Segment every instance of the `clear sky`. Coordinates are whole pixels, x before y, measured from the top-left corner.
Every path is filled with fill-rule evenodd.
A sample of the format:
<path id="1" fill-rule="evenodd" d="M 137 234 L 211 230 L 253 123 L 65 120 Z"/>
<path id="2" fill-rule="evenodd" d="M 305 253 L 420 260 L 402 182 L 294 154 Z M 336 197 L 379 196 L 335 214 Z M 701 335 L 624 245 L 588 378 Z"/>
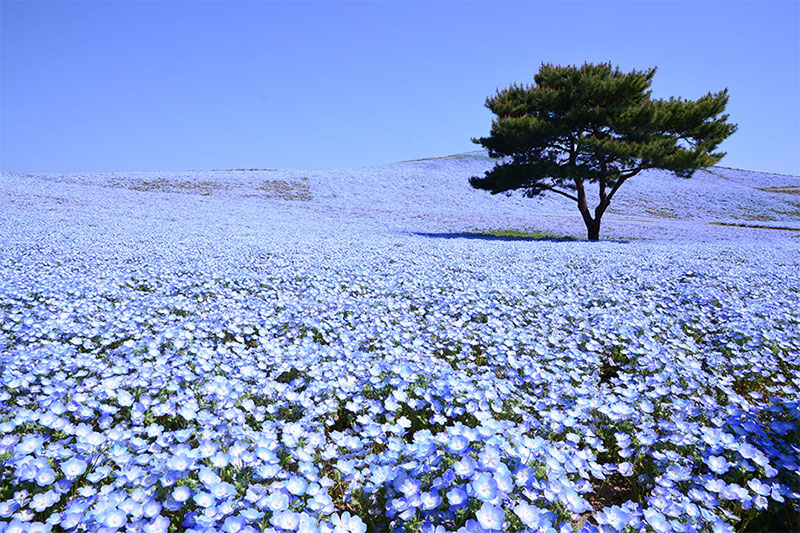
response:
<path id="1" fill-rule="evenodd" d="M 695 98 L 728 86 L 730 93 L 728 111 L 740 130 L 720 147 L 729 153 L 720 165 L 800 175 L 800 4 L 797 0 L 736 2 L 423 2 L 289 3 L 267 2 L 23 2 L 0 0 L 1 169 L 7 171 L 113 171 L 254 168 L 329 168 L 356 167 L 477 150 L 470 138 L 487 134 L 493 115 L 483 107 L 486 96 L 514 82 L 529 83 L 543 62 L 562 64 L 610 61 L 625 70 L 659 66 L 652 88 L 654 96 Z"/>

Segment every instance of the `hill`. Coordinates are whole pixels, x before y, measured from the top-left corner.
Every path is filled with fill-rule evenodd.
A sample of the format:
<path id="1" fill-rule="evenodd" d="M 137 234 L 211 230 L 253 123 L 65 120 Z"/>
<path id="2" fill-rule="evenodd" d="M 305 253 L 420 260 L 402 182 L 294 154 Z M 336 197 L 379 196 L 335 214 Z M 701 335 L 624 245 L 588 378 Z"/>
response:
<path id="1" fill-rule="evenodd" d="M 534 231 L 552 235 L 584 238 L 584 227 L 573 204 L 555 194 L 536 199 L 496 196 L 471 189 L 466 180 L 491 168 L 492 162 L 481 152 L 402 162 L 362 169 L 314 171 L 269 169 L 97 174 L 3 174 L 0 183 L 6 224 L 14 224 L 14 213 L 28 218 L 34 212 L 47 218 L 106 227 L 106 215 L 118 231 L 133 229 L 175 231 L 171 224 L 176 221 L 191 234 L 206 233 L 209 227 L 227 227 L 231 231 L 258 232 L 267 227 L 270 233 L 283 230 L 289 233 L 370 229 L 394 232 L 427 233 L 482 232 L 496 230 Z M 718 167 L 698 172 L 690 179 L 682 179 L 662 171 L 648 171 L 630 181 L 619 193 L 603 222 L 601 237 L 613 239 L 710 240 L 770 235 L 790 238 L 800 227 L 800 178 Z"/>

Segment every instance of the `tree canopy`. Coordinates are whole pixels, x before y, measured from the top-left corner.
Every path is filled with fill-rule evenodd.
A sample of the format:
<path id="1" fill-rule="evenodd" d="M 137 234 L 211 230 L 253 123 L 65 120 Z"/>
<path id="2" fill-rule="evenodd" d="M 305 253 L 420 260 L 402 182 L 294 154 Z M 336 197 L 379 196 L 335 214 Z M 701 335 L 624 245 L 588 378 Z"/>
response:
<path id="1" fill-rule="evenodd" d="M 721 142 L 733 133 L 737 126 L 727 122 L 728 114 L 723 114 L 728 100 L 727 89 L 706 95 L 694 101 L 680 98 L 653 99 L 649 90 L 656 68 L 625 73 L 610 64 L 585 64 L 581 66 L 558 66 L 543 64 L 535 76 L 533 85 L 513 85 L 486 99 L 486 105 L 495 115 L 489 136 L 472 140 L 488 150 L 490 156 L 502 160 L 482 177 L 470 177 L 472 187 L 489 191 L 493 194 L 522 190 L 529 198 L 550 191 L 575 201 L 586 225 L 589 240 L 598 240 L 601 217 L 623 183 L 645 169 L 660 168 L 688 178 L 698 169 L 715 165 L 725 154 L 715 151 Z M 587 201 L 586 184 L 597 182 L 599 197 L 593 214 Z"/>

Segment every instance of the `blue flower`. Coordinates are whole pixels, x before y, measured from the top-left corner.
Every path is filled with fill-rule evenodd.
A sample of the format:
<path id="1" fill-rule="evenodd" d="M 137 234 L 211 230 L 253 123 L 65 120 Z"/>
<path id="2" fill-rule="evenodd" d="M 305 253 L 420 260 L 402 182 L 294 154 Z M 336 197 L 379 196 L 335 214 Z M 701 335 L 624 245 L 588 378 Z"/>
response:
<path id="1" fill-rule="evenodd" d="M 644 510 L 644 516 L 646 520 L 657 533 L 666 533 L 672 531 L 672 527 L 664 515 L 653 509 L 648 508 Z"/>
<path id="2" fill-rule="evenodd" d="M 199 507 L 204 508 L 208 508 L 213 507 L 216 501 L 215 497 L 209 492 L 202 491 L 195 493 L 192 499 Z"/>
<path id="3" fill-rule="evenodd" d="M 70 479 L 74 479 L 78 477 L 83 474 L 86 470 L 87 466 L 86 462 L 80 459 L 74 457 L 61 464 L 61 468 L 66 477 Z"/>
<path id="4" fill-rule="evenodd" d="M 463 478 L 470 478 L 475 470 L 476 464 L 474 460 L 468 457 L 465 457 L 453 464 L 453 469 L 455 473 L 459 476 Z"/>
<path id="5" fill-rule="evenodd" d="M 210 484 L 209 490 L 214 497 L 219 500 L 225 499 L 232 496 L 236 496 L 236 490 L 235 486 L 229 483 L 220 481 Z"/>
<path id="6" fill-rule="evenodd" d="M 55 481 L 56 475 L 55 471 L 49 467 L 46 467 L 39 469 L 35 476 L 35 480 L 37 484 L 41 487 L 49 486 L 51 484 Z"/>
<path id="7" fill-rule="evenodd" d="M 407 497 L 418 495 L 421 486 L 421 482 L 415 479 L 408 477 L 407 477 L 395 482 L 395 488 Z"/>
<path id="8" fill-rule="evenodd" d="M 265 502 L 266 507 L 273 512 L 281 511 L 287 509 L 289 506 L 289 495 L 283 490 L 277 490 L 270 493 Z"/>
<path id="9" fill-rule="evenodd" d="M 526 527 L 533 529 L 539 528 L 542 523 L 542 518 L 547 515 L 544 510 L 525 502 L 518 502 L 513 510 L 515 513 Z"/>
<path id="10" fill-rule="evenodd" d="M 289 530 L 293 531 L 297 529 L 299 524 L 299 515 L 293 511 L 287 510 L 279 511 L 273 514 L 270 521 L 275 526 L 285 530 Z"/>
<path id="11" fill-rule="evenodd" d="M 603 522 L 601 523 L 607 524 L 612 527 L 616 531 L 623 531 L 629 523 L 631 519 L 631 515 L 619 506 L 614 505 L 610 507 L 607 507 L 602 511 L 602 515 L 598 515 L 598 521 L 600 521 L 600 516 L 602 516 Z"/>
<path id="12" fill-rule="evenodd" d="M 23 439 L 16 447 L 15 452 L 18 455 L 25 455 L 33 453 L 37 451 L 42 445 L 44 441 L 43 437 L 39 435 L 33 436 L 28 436 Z"/>
<path id="13" fill-rule="evenodd" d="M 478 462 L 485 470 L 493 471 L 497 469 L 500 464 L 501 456 L 501 451 L 497 446 L 490 444 L 484 447 L 479 454 Z"/>
<path id="14" fill-rule="evenodd" d="M 724 457 L 720 456 L 709 456 L 705 461 L 711 470 L 718 475 L 722 475 L 730 469 L 730 463 L 728 463 Z"/>
<path id="15" fill-rule="evenodd" d="M 149 522 L 143 526 L 144 533 L 167 533 L 169 529 L 170 523 L 169 518 L 162 516 L 157 516 Z"/>
<path id="16" fill-rule="evenodd" d="M 441 502 L 441 498 L 436 491 L 432 492 L 424 492 L 420 494 L 421 506 L 422 510 L 428 511 L 437 508 Z"/>
<path id="17" fill-rule="evenodd" d="M 7 500 L 0 503 L 0 517 L 4 518 L 8 518 L 15 512 L 20 508 L 20 503 L 14 500 Z"/>
<path id="18" fill-rule="evenodd" d="M 340 515 L 335 513 L 332 517 L 332 525 L 334 526 L 333 533 L 365 533 L 367 528 L 366 524 L 362 521 L 360 517 L 356 515 L 352 515 L 348 512 L 345 512 Z"/>
<path id="19" fill-rule="evenodd" d="M 587 511 L 591 508 L 587 502 L 571 487 L 568 487 L 564 489 L 562 496 L 562 501 L 566 501 L 567 508 L 574 513 L 581 514 Z"/>
<path id="20" fill-rule="evenodd" d="M 111 509 L 107 510 L 103 513 L 102 521 L 103 525 L 109 528 L 118 529 L 125 525 L 127 522 L 127 516 L 125 512 L 121 510 L 116 508 Z"/>
<path id="21" fill-rule="evenodd" d="M 304 478 L 297 476 L 291 476 L 289 480 L 286 481 L 286 487 L 289 492 L 294 495 L 297 496 L 304 494 L 308 485 Z"/>
<path id="22" fill-rule="evenodd" d="M 42 513 L 46 509 L 58 502 L 61 497 L 52 490 L 45 493 L 41 493 L 33 495 L 32 502 L 28 505 L 38 513 Z"/>
<path id="23" fill-rule="evenodd" d="M 462 488 L 458 487 L 453 487 L 447 492 L 446 496 L 449 503 L 454 506 L 460 506 L 466 502 L 468 498 L 467 494 Z"/>
<path id="24" fill-rule="evenodd" d="M 161 511 L 162 507 L 161 503 L 153 499 L 151 499 L 142 504 L 142 513 L 144 517 L 149 519 L 154 517 L 158 515 Z"/>
<path id="25" fill-rule="evenodd" d="M 492 531 L 497 530 L 501 530 L 503 526 L 504 516 L 504 512 L 501 507 L 484 502 L 481 507 L 476 513 L 476 517 L 481 526 L 486 529 Z"/>
<path id="26" fill-rule="evenodd" d="M 459 455 L 467 449 L 470 443 L 468 439 L 461 435 L 453 435 L 448 437 L 446 442 L 448 451 L 454 454 Z"/>
<path id="27" fill-rule="evenodd" d="M 172 490 L 172 496 L 176 502 L 184 502 L 191 497 L 191 491 L 189 487 L 185 486 L 179 486 Z"/>
<path id="28" fill-rule="evenodd" d="M 488 473 L 479 473 L 472 479 L 471 486 L 474 492 L 476 498 L 484 502 L 494 500 L 497 495 L 497 483 L 492 475 Z"/>

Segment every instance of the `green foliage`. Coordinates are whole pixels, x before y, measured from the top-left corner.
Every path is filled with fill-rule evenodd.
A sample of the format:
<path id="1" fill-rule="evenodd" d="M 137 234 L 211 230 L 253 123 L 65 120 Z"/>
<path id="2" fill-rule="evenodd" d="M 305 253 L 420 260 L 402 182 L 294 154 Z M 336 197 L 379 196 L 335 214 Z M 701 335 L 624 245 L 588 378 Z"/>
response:
<path id="1" fill-rule="evenodd" d="M 649 88 L 656 69 L 624 73 L 610 64 L 585 64 L 580 67 L 543 64 L 532 86 L 514 85 L 487 99 L 486 106 L 496 115 L 489 136 L 472 140 L 488 150 L 490 157 L 503 159 L 483 177 L 471 177 L 470 184 L 475 188 L 487 190 L 494 194 L 522 189 L 529 198 L 549 190 L 576 201 L 589 231 L 589 240 L 596 240 L 601 217 L 619 187 L 628 179 L 645 169 L 658 168 L 672 171 L 682 177 L 691 177 L 696 170 L 716 164 L 725 154 L 715 151 L 719 144 L 736 130 L 736 125 L 726 122 L 728 115 L 722 114 L 728 101 L 727 89 L 706 95 L 694 101 L 676 98 L 666 100 L 652 99 Z M 599 183 L 599 200 L 593 218 L 586 201 L 585 183 Z"/>
<path id="2" fill-rule="evenodd" d="M 569 236 L 556 234 L 534 230 L 527 231 L 509 230 L 493 230 L 482 233 L 485 235 L 513 240 L 549 240 L 568 241 L 577 240 L 576 238 Z"/>

